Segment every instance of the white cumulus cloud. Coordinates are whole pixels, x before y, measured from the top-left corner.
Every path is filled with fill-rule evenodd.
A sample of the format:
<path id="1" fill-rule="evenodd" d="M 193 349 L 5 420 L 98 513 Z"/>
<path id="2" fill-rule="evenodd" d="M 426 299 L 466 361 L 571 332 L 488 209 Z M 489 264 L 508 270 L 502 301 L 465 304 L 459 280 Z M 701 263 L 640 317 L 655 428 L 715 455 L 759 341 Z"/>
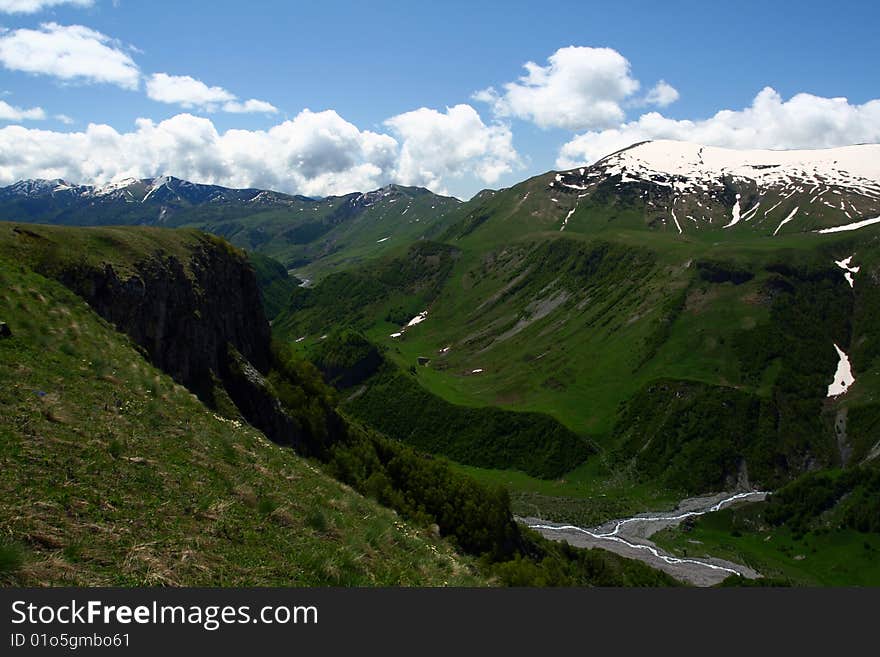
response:
<path id="1" fill-rule="evenodd" d="M 150 76 L 145 83 L 148 97 L 155 101 L 172 104 L 177 104 L 188 109 L 197 108 L 211 113 L 219 109 L 232 113 L 277 113 L 277 108 L 265 101 L 252 99 L 242 102 L 231 92 L 219 86 L 210 86 L 199 80 L 187 75 L 180 76 L 157 73 Z"/>
<path id="2" fill-rule="evenodd" d="M 521 162 L 512 142 L 512 134 L 508 126 L 500 124 L 486 125 L 474 108 L 466 104 L 459 104 L 442 112 L 424 107 L 389 118 L 385 123 L 402 142 L 401 152 L 396 168 L 396 179 L 403 184 L 425 186 L 439 191 L 447 179 L 473 175 L 489 185 L 496 182 L 500 176 L 513 170 Z"/>
<path id="3" fill-rule="evenodd" d="M 36 13 L 46 9 L 61 5 L 69 5 L 77 7 L 90 7 L 94 5 L 94 0 L 0 0 L 0 12 L 6 13 L 29 14 Z"/>
<path id="4" fill-rule="evenodd" d="M 46 118 L 46 113 L 42 108 L 37 107 L 25 109 L 13 106 L 4 101 L 0 100 L 0 121 L 42 120 Z"/>
<path id="5" fill-rule="evenodd" d="M 220 133 L 210 119 L 182 113 L 158 124 L 148 119 L 138 119 L 135 130 L 121 133 L 109 126 L 92 124 L 81 132 L 60 132 L 11 126 L 0 129 L 0 183 L 5 184 L 24 178 L 64 178 L 75 182 L 100 183 L 125 177 L 147 178 L 162 175 L 174 175 L 195 181 L 238 187 L 260 187 L 318 196 L 375 188 L 389 181 L 398 153 L 398 144 L 393 137 L 360 130 L 333 111 L 313 112 L 304 109 L 298 116 L 264 131 L 232 130 Z"/>
<path id="6" fill-rule="evenodd" d="M 639 90 L 640 83 L 631 76 L 630 62 L 614 49 L 571 46 L 559 49 L 549 57 L 547 67 L 531 62 L 525 63 L 526 74 L 516 81 L 504 84 L 501 92 L 491 87 L 475 94 L 474 99 L 490 104 L 497 116 L 518 118 L 531 121 L 544 128 L 556 127 L 574 130 L 597 129 L 609 127 L 623 121 L 626 115 L 621 104 Z"/>
<path id="7" fill-rule="evenodd" d="M 679 99 L 680 95 L 678 91 L 664 80 L 660 80 L 648 93 L 645 99 L 645 104 L 654 105 L 661 107 L 665 107 L 673 103 Z"/>
<path id="8" fill-rule="evenodd" d="M 474 176 L 490 183 L 520 163 L 506 126 L 484 124 L 472 107 L 460 104 L 443 112 L 424 108 L 388 119 L 391 135 L 360 129 L 331 110 L 316 112 L 305 109 L 295 117 L 263 130 L 231 129 L 221 133 L 209 118 L 183 113 L 160 122 L 139 118 L 130 132 L 120 132 L 108 125 L 90 124 L 85 130 L 69 132 L 31 129 L 18 125 L 0 128 L 0 186 L 25 178 L 63 178 L 77 183 L 96 184 L 127 177 L 146 178 L 169 174 L 194 181 L 236 187 L 256 187 L 315 196 L 322 196 L 374 189 L 391 182 L 429 186 L 435 191 L 443 191 L 448 183 Z"/>
<path id="9" fill-rule="evenodd" d="M 243 102 L 237 101 L 232 101 L 225 103 L 222 107 L 224 112 L 241 114 L 246 113 L 277 113 L 278 109 L 270 103 L 266 101 L 255 99 L 250 99 Z"/>
<path id="10" fill-rule="evenodd" d="M 65 81 L 115 84 L 126 89 L 135 89 L 139 86 L 140 74 L 138 67 L 117 41 L 93 29 L 78 25 L 65 26 L 54 23 L 44 23 L 37 29 L 18 29 L 0 34 L 0 63 L 7 69 L 41 75 L 49 75 Z"/>
<path id="11" fill-rule="evenodd" d="M 179 104 L 187 108 L 214 106 L 220 103 L 234 100 L 235 96 L 221 87 L 216 86 L 210 87 L 201 81 L 189 76 L 174 76 L 163 73 L 155 73 L 146 81 L 146 91 L 149 98 L 161 102 L 173 104 Z"/>
<path id="12" fill-rule="evenodd" d="M 786 101 L 773 88 L 767 87 L 757 94 L 750 106 L 740 110 L 724 110 L 705 120 L 677 120 L 665 117 L 657 112 L 646 113 L 637 119 L 609 129 L 589 131 L 576 136 L 561 148 L 556 164 L 562 170 L 591 163 L 608 154 L 637 142 L 654 139 L 668 139 L 683 140 L 708 145 L 742 149 L 753 148 L 771 149 L 822 148 L 862 143 L 880 143 L 880 99 L 871 100 L 860 105 L 850 103 L 845 97 L 830 98 L 801 93 Z"/>

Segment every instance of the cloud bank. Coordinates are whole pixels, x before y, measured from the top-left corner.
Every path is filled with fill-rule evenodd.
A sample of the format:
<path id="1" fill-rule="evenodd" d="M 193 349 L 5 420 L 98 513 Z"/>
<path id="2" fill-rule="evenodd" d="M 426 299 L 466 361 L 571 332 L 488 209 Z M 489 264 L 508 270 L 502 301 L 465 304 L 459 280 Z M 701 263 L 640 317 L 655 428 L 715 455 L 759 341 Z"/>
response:
<path id="1" fill-rule="evenodd" d="M 0 129 L 0 185 L 25 178 L 61 178 L 80 183 L 101 183 L 126 177 L 145 178 L 171 174 L 196 181 L 236 187 L 258 187 L 318 196 L 373 189 L 390 182 L 428 185 L 441 192 L 448 181 L 468 174 L 489 183 L 519 162 L 506 128 L 485 125 L 471 106 L 462 105 L 442 111 L 421 109 L 394 117 L 386 122 L 395 136 L 360 129 L 331 110 L 316 112 L 305 109 L 295 117 L 265 130 L 229 130 L 220 133 L 210 119 L 182 113 L 160 123 L 138 118 L 134 131 L 120 132 L 107 125 L 92 124 L 81 132 L 58 132 L 13 125 Z"/>
<path id="2" fill-rule="evenodd" d="M 424 186 L 437 190 L 443 189 L 447 180 L 468 174 L 474 175 L 487 184 L 493 184 L 504 174 L 510 172 L 521 164 L 513 145 L 510 127 L 500 124 L 486 125 L 472 106 L 461 104 L 447 109 L 444 113 L 426 107 L 395 116 L 384 123 L 403 141 L 395 171 L 395 179 L 403 184 Z"/>

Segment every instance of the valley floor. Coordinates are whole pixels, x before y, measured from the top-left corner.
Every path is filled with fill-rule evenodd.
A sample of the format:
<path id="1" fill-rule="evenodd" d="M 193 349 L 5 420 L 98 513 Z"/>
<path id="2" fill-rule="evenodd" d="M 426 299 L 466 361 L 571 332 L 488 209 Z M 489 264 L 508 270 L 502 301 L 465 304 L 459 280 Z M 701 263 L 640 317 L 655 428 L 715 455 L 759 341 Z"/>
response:
<path id="1" fill-rule="evenodd" d="M 646 513 L 620 520 L 609 521 L 597 527 L 588 529 L 561 523 L 551 523 L 538 518 L 517 518 L 521 522 L 539 532 L 548 539 L 566 542 L 576 547 L 605 549 L 625 557 L 639 560 L 672 576 L 681 581 L 698 586 L 712 586 L 718 584 L 731 575 L 738 575 L 750 579 L 758 578 L 762 575 L 750 567 L 715 557 L 707 557 L 699 559 L 677 557 L 657 546 L 650 537 L 659 531 L 678 526 L 684 521 L 717 511 L 731 505 L 765 500 L 766 492 L 728 493 L 686 499 L 679 503 L 675 511 L 664 513 Z"/>

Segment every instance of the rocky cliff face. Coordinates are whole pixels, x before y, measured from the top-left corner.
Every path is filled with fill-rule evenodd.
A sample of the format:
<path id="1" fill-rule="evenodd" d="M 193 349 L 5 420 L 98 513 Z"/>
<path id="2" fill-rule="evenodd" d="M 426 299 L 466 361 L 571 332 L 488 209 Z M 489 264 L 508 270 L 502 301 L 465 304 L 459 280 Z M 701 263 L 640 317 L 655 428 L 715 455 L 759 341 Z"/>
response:
<path id="1" fill-rule="evenodd" d="M 305 419 L 283 404 L 270 379 L 270 369 L 279 367 L 272 354 L 270 329 L 261 300 L 256 272 L 247 257 L 222 239 L 195 231 L 132 227 L 98 228 L 67 228 L 48 226 L 8 224 L 0 227 L 0 255 L 19 261 L 45 276 L 56 279 L 87 301 L 100 316 L 128 335 L 154 364 L 194 393 L 209 406 L 227 414 L 238 413 L 275 442 L 296 448 L 300 453 L 316 456 L 326 454 L 330 444 L 345 436 L 345 422 L 322 400 L 306 399 Z M 297 387 L 296 374 L 281 375 L 285 385 Z"/>
<path id="2" fill-rule="evenodd" d="M 346 435 L 346 428 L 342 418 L 329 408 L 325 408 L 324 421 L 326 432 L 315 433 L 301 419 L 290 415 L 274 392 L 268 379 L 230 345 L 228 356 L 220 373 L 220 378 L 227 393 L 245 418 L 254 426 L 277 443 L 292 447 L 300 454 L 320 458 L 327 458 L 332 443 Z"/>
<path id="3" fill-rule="evenodd" d="M 152 362 L 201 397 L 208 399 L 212 385 L 211 374 L 222 373 L 230 344 L 259 371 L 265 373 L 270 363 L 270 330 L 261 304 L 255 276 L 246 259 L 221 242 L 206 238 L 193 247 L 191 261 L 185 264 L 173 256 L 156 254 L 137 263 L 135 274 L 121 277 L 109 263 L 102 269 L 71 269 L 60 272 L 60 281 L 84 298 L 103 317 L 145 349 Z"/>

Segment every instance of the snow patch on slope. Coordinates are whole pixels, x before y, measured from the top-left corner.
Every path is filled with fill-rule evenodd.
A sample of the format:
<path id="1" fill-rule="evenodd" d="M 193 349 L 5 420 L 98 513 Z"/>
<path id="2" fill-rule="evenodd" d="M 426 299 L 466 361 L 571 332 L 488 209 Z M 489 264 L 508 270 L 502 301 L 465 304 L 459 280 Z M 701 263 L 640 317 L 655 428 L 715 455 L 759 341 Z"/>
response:
<path id="1" fill-rule="evenodd" d="M 427 310 L 422 312 L 413 318 L 406 324 L 404 328 L 408 328 L 415 325 L 419 324 L 427 319 L 428 312 Z"/>
<path id="2" fill-rule="evenodd" d="M 728 228 L 733 226 L 737 224 L 740 220 L 740 212 L 741 214 L 740 201 L 741 195 L 736 193 L 736 200 L 734 205 L 732 209 L 732 220 L 723 228 Z"/>
<path id="3" fill-rule="evenodd" d="M 565 230 L 566 227 L 570 218 L 573 214 L 575 211 L 577 206 L 576 206 L 570 210 L 563 221 L 563 222 L 560 228 L 560 232 Z"/>
<path id="4" fill-rule="evenodd" d="M 775 237 L 782 227 L 789 222 L 793 220 L 799 209 L 799 207 L 795 207 L 789 214 L 777 227 L 773 234 Z"/>
<path id="5" fill-rule="evenodd" d="M 821 234 L 826 234 L 833 233 L 856 230 L 873 224 L 880 223 L 880 217 L 876 217 L 840 226 L 836 226 L 831 228 L 823 229 L 816 231 Z"/>
<path id="6" fill-rule="evenodd" d="M 853 267 L 850 264 L 854 256 L 850 256 L 847 258 L 839 261 L 835 261 L 836 265 L 845 271 L 844 276 L 852 289 L 854 286 L 854 275 L 860 271 L 860 267 L 858 266 Z"/>
<path id="7" fill-rule="evenodd" d="M 838 354 L 839 360 L 836 372 L 834 376 L 834 380 L 828 387 L 827 397 L 834 397 L 845 393 L 855 382 L 850 361 L 846 353 L 843 352 L 835 342 L 834 347 Z"/>
<path id="8" fill-rule="evenodd" d="M 674 222 L 679 233 L 680 234 L 684 233 L 683 232 L 675 213 L 674 208 L 671 208 L 671 215 Z"/>

